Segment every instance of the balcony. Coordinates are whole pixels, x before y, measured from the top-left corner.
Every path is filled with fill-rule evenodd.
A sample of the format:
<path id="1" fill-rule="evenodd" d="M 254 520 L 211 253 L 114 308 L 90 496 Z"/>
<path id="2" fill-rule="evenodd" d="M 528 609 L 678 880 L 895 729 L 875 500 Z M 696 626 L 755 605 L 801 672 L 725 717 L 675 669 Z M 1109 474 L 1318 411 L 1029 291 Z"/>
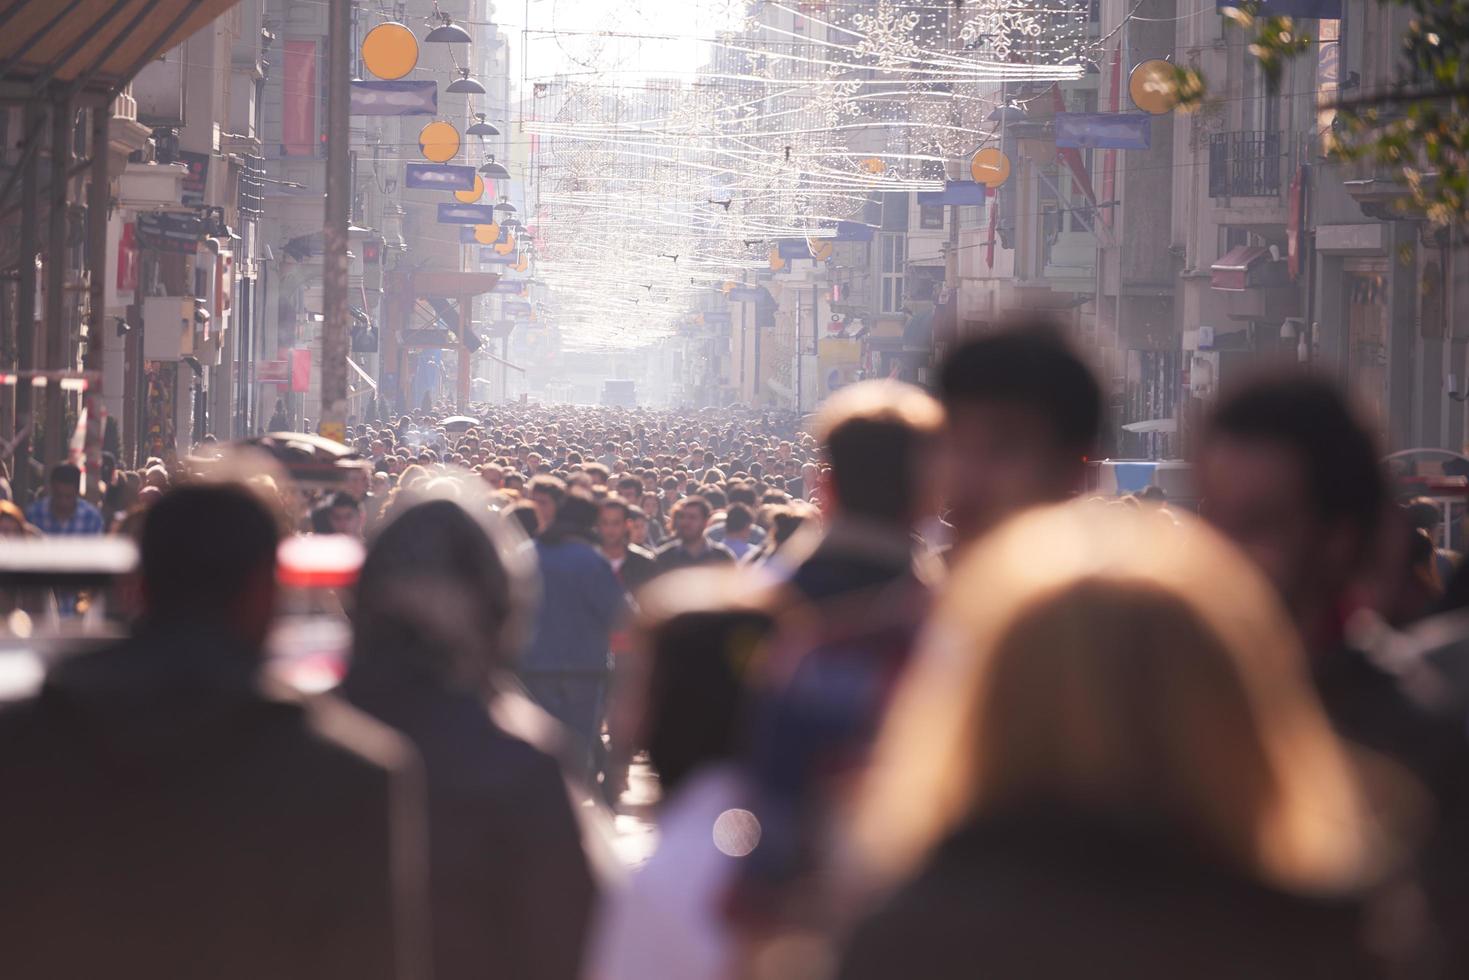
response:
<path id="1" fill-rule="evenodd" d="M 1282 142 L 1279 132 L 1238 131 L 1214 134 L 1209 143 L 1209 194 L 1215 198 L 1261 198 L 1278 197 L 1282 188 Z"/>

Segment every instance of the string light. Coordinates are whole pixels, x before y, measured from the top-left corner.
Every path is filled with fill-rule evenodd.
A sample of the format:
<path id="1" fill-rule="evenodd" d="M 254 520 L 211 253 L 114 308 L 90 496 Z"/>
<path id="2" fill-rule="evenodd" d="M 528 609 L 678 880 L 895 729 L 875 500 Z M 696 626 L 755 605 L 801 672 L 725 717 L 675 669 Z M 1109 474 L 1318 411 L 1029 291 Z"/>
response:
<path id="1" fill-rule="evenodd" d="M 946 177 L 968 172 L 967 158 L 996 136 L 988 118 L 1002 82 L 1037 84 L 1078 79 L 1102 55 L 1089 30 L 1088 0 L 969 0 L 965 3 L 802 3 L 799 8 L 774 0 L 747 7 L 741 0 L 694 0 L 700 23 L 731 26 L 710 38 L 711 60 L 699 71 L 650 74 L 636 53 L 670 35 L 618 33 L 630 18 L 624 5 L 605 31 L 582 21 L 549 35 L 578 71 L 534 78 L 536 94 L 522 128 L 534 144 L 527 178 L 534 184 L 536 277 L 547 285 L 543 312 L 561 326 L 568 347 L 646 342 L 670 331 L 724 282 L 767 269 L 776 239 L 829 239 L 838 221 L 860 222 L 880 193 L 940 190 Z"/>

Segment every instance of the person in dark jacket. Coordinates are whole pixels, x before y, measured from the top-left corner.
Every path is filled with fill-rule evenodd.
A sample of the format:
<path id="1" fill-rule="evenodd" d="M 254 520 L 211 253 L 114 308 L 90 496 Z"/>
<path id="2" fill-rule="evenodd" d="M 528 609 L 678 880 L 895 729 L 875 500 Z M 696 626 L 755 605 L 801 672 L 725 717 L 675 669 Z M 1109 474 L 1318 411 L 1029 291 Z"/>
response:
<path id="1" fill-rule="evenodd" d="M 594 891 L 567 788 L 555 758 L 498 724 L 505 715 L 491 706 L 512 697 L 511 669 L 526 621 L 528 569 L 508 538 L 498 542 L 455 501 L 431 500 L 410 507 L 380 532 L 367 557 L 356 588 L 354 657 L 342 690 L 353 703 L 410 738 L 423 758 L 428 780 L 434 975 L 439 980 L 502 976 L 534 980 L 573 980 L 579 975 L 581 951 Z"/>
<path id="2" fill-rule="evenodd" d="M 262 649 L 275 602 L 274 564 L 279 525 L 245 488 L 202 486 L 172 491 L 147 513 L 141 536 L 142 620 L 132 637 L 111 648 L 62 662 L 48 676 L 38 697 L 0 713 L 0 774 L 6 794 L 0 813 L 0 943 L 5 976 L 34 980 L 200 978 L 215 980 L 395 980 L 427 976 L 426 841 L 422 776 L 409 746 L 392 732 L 333 698 L 309 700 L 271 686 L 260 674 Z"/>
<path id="3" fill-rule="evenodd" d="M 1205 517 L 1244 551 L 1275 586 L 1309 652 L 1311 676 L 1333 727 L 1344 739 L 1388 757 L 1421 781 L 1432 797 L 1436 830 L 1428 839 L 1421 863 L 1429 904 L 1443 943 L 1442 974 L 1460 976 L 1469 972 L 1469 932 L 1462 926 L 1469 913 L 1469 841 L 1462 832 L 1469 818 L 1469 744 L 1461 716 L 1438 717 L 1397 672 L 1399 666 L 1369 655 L 1349 634 L 1348 623 L 1367 608 L 1360 598 L 1383 568 L 1381 542 L 1396 529 L 1384 521 L 1389 499 L 1372 437 L 1353 412 L 1343 393 L 1328 380 L 1302 374 L 1264 374 L 1220 400 L 1205 428 L 1197 467 Z"/>
<path id="4" fill-rule="evenodd" d="M 731 563 L 735 561 L 734 554 L 721 544 L 706 539 L 705 531 L 712 513 L 710 503 L 701 496 L 694 495 L 681 499 L 674 507 L 672 513 L 674 538 L 656 551 L 656 566 L 658 574 L 685 568 Z"/>
<path id="5" fill-rule="evenodd" d="M 1190 519 L 1179 527 L 1146 514 L 1081 504 L 1031 511 L 993 532 L 962 561 L 894 700 L 855 819 L 854 838 L 876 878 L 898 887 L 851 935 L 841 980 L 899 977 L 1153 980 L 1372 976 L 1374 969 L 1360 926 L 1360 897 L 1390 866 L 1348 755 L 1333 735 L 1305 677 L 1301 647 L 1266 581 L 1224 540 Z"/>

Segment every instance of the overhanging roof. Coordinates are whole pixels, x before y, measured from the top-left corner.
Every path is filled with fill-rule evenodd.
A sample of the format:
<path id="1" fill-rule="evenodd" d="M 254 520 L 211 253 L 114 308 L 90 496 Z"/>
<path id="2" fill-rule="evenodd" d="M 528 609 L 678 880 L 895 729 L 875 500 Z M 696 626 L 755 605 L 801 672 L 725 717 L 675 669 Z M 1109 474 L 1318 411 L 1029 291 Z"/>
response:
<path id="1" fill-rule="evenodd" d="M 126 83 L 155 56 L 179 43 L 233 6 L 238 0 L 8 0 L 0 5 L 0 83 L 83 82 L 87 88 L 116 88 Z"/>

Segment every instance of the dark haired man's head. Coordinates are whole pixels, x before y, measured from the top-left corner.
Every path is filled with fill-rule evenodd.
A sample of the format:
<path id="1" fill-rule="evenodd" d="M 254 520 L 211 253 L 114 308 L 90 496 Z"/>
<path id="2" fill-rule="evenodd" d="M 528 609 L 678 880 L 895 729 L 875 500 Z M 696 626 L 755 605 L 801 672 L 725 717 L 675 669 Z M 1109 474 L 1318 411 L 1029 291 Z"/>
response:
<path id="1" fill-rule="evenodd" d="M 835 512 L 907 531 L 932 505 L 930 483 L 933 466 L 931 455 L 942 425 L 943 411 L 931 397 L 914 386 L 891 380 L 874 380 L 846 387 L 830 398 L 824 407 L 817 425 L 824 454 L 830 466 L 825 503 Z M 790 458 L 786 467 L 793 478 L 803 470 L 798 461 Z"/>
<path id="2" fill-rule="evenodd" d="M 547 475 L 536 475 L 527 486 L 528 494 L 537 512 L 539 531 L 544 532 L 554 521 L 567 492 L 566 484 L 561 479 Z"/>
<path id="3" fill-rule="evenodd" d="M 691 547 L 701 541 L 712 512 L 709 503 L 701 496 L 690 496 L 679 501 L 672 511 L 673 529 L 676 537 L 687 547 Z"/>
<path id="4" fill-rule="evenodd" d="M 1327 380 L 1303 374 L 1293 373 L 1260 377 L 1224 395 L 1207 424 L 1198 458 L 1197 470 L 1205 517 L 1245 550 L 1277 587 L 1310 643 L 1342 593 L 1362 568 L 1381 518 L 1387 495 L 1373 439 L 1355 418 L 1342 393 Z"/>
<path id="5" fill-rule="evenodd" d="M 585 489 L 573 488 L 566 493 L 558 508 L 554 522 L 542 535 L 547 541 L 554 541 L 575 538 L 594 543 L 598 541 L 596 529 L 600 508 L 598 503 Z"/>
<path id="6" fill-rule="evenodd" d="M 1019 324 L 958 346 L 941 366 L 938 389 L 946 414 L 945 450 L 948 504 L 960 541 L 971 541 L 1010 515 L 1029 506 L 1067 499 L 1084 487 L 1087 457 L 1095 451 L 1103 416 L 1101 389 L 1091 371 L 1073 351 L 1053 324 L 1044 321 Z"/>
<path id="7" fill-rule="evenodd" d="M 707 501 L 712 511 L 723 510 L 728 504 L 728 499 L 725 493 L 716 486 L 706 485 L 700 489 L 699 495 Z"/>
<path id="8" fill-rule="evenodd" d="M 146 618 L 157 626 L 183 622 L 223 626 L 253 650 L 262 648 L 276 600 L 275 563 L 280 528 L 264 505 L 248 490 L 233 485 L 187 486 L 164 495 L 146 514 L 140 545 L 143 604 Z"/>
<path id="9" fill-rule="evenodd" d="M 630 507 L 625 501 L 617 497 L 610 496 L 601 502 L 597 523 L 598 536 L 602 548 L 610 557 L 619 554 L 629 543 L 631 534 Z"/>
<path id="10" fill-rule="evenodd" d="M 362 537 L 364 515 L 362 504 L 359 498 L 345 491 L 340 491 L 332 495 L 327 505 L 330 533 L 341 534 L 353 537 Z"/>
<path id="11" fill-rule="evenodd" d="M 637 500 L 643 491 L 645 482 L 640 477 L 629 475 L 621 478 L 617 481 L 616 488 L 620 496 L 629 501 Z"/>
<path id="12" fill-rule="evenodd" d="M 753 515 L 751 509 L 743 504 L 732 504 L 727 511 L 725 525 L 727 533 L 731 535 L 740 535 L 750 529 L 753 524 Z"/>
<path id="13" fill-rule="evenodd" d="M 766 614 L 750 611 L 684 612 L 654 626 L 648 639 L 650 666 L 644 739 L 664 792 L 672 792 L 700 768 L 727 760 L 735 756 L 747 689 L 741 673 L 774 626 Z"/>
<path id="14" fill-rule="evenodd" d="M 69 463 L 62 463 L 53 467 L 49 474 L 48 484 L 51 510 L 54 515 L 62 519 L 69 519 L 75 511 L 80 492 L 81 471 L 78 467 Z"/>

